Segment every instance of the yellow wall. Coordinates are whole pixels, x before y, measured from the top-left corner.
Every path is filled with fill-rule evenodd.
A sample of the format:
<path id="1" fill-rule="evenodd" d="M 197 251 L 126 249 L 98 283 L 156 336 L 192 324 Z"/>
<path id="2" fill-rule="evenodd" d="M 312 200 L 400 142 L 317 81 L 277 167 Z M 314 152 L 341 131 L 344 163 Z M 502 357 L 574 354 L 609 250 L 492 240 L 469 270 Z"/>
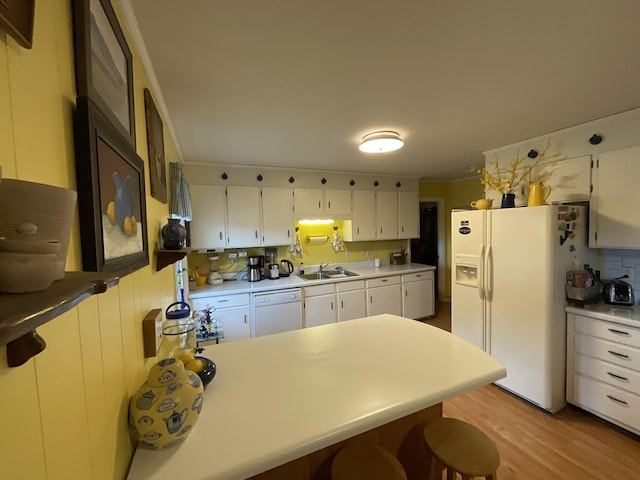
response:
<path id="1" fill-rule="evenodd" d="M 298 225 L 299 229 L 298 233 L 302 250 L 302 255 L 292 255 L 289 251 L 289 246 L 278 247 L 277 256 L 278 260 L 286 259 L 292 261 L 297 270 L 301 262 L 307 265 L 316 265 L 331 262 L 336 265 L 345 264 L 349 262 L 373 261 L 374 258 L 380 258 L 383 264 L 388 264 L 391 252 L 399 252 L 402 247 L 408 248 L 408 240 L 398 240 L 359 242 L 344 242 L 345 247 L 344 251 L 335 252 L 332 247 L 331 240 L 334 226 L 338 226 L 338 234 L 343 238 L 343 221 L 337 220 L 331 225 Z M 234 265 L 228 258 L 228 254 L 237 250 L 229 250 L 219 254 L 219 267 L 226 272 L 234 272 L 246 270 L 246 259 L 239 258 Z M 198 275 L 204 275 L 209 266 L 206 254 L 200 254 L 196 252 L 191 252 L 188 257 L 189 270 L 198 268 Z M 322 243 L 307 243 L 305 239 L 307 235 L 312 236 L 318 236 L 325 235 L 329 237 L 327 241 Z M 248 255 L 264 255 L 264 247 L 245 249 Z"/>
<path id="2" fill-rule="evenodd" d="M 451 182 L 435 182 L 421 181 L 419 186 L 420 198 L 440 198 L 444 199 L 444 216 L 445 259 L 445 282 L 443 291 L 446 298 L 450 298 L 451 294 L 451 213 L 452 209 L 469 207 L 471 201 L 484 197 L 484 188 L 477 178 Z"/>
<path id="3" fill-rule="evenodd" d="M 46 350 L 18 368 L 7 368 L 5 347 L 0 348 L 0 410 L 4 415 L 0 446 L 0 479 L 123 479 L 133 451 L 127 426 L 127 401 L 143 381 L 152 361 L 142 359 L 141 321 L 150 309 L 165 307 L 174 300 L 173 269 L 168 267 L 156 274 L 152 255 L 151 264 L 121 279 L 120 284 L 103 294 L 92 297 L 37 330 L 47 343 Z M 71 1 L 36 1 L 33 49 L 24 49 L 0 29 L 0 160 L 5 178 L 14 178 L 76 189 L 72 120 L 75 97 Z M 148 166 L 143 93 L 149 82 L 134 51 L 134 81 L 138 153 Z M 168 207 L 147 195 L 147 219 L 149 227 L 149 251 L 153 252 L 157 237 L 157 226 L 166 221 Z M 67 263 L 67 270 L 81 270 L 79 224 L 76 214 Z M 166 161 L 177 161 L 177 152 L 165 132 Z M 120 20 L 130 48 L 134 49 L 123 20 Z M 148 167 L 145 172 L 146 191 L 150 193 Z"/>

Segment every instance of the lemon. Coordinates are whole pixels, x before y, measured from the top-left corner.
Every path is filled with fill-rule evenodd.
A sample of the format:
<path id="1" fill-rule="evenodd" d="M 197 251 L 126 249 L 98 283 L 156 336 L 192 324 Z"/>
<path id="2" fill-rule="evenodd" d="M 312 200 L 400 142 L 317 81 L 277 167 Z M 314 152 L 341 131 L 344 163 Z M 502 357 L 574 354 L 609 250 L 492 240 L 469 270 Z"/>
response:
<path id="1" fill-rule="evenodd" d="M 112 201 L 108 203 L 108 205 L 106 211 L 107 216 L 109 220 L 112 225 L 115 225 L 117 221 L 116 219 L 115 210 L 115 203 Z"/>
<path id="2" fill-rule="evenodd" d="M 192 361 L 196 359 L 195 358 L 193 355 L 187 354 L 180 354 L 178 358 L 180 359 L 185 366 Z"/>
<path id="3" fill-rule="evenodd" d="M 205 368 L 205 362 L 201 360 L 197 359 L 195 359 L 186 364 L 186 368 L 196 373 L 200 372 L 201 371 Z"/>

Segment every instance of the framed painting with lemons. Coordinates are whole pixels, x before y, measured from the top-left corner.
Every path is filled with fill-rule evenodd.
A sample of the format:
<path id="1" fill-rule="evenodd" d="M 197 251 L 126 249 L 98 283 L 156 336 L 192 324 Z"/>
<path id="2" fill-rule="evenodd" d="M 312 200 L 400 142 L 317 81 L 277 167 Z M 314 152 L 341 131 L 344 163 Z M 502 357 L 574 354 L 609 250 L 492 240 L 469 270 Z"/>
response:
<path id="1" fill-rule="evenodd" d="M 138 156 L 134 148 L 87 97 L 78 97 L 75 121 L 76 169 L 83 267 L 83 271 L 107 271 L 123 276 L 149 264 L 147 234 L 146 201 L 143 160 Z"/>

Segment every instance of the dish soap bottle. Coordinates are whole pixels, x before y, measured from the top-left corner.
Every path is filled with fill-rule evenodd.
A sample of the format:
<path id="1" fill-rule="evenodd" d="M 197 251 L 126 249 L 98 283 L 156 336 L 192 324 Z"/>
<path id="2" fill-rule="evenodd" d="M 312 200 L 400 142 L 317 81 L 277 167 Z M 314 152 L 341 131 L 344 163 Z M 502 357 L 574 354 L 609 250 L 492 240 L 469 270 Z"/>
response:
<path id="1" fill-rule="evenodd" d="M 302 261 L 299 266 L 298 273 L 299 276 L 303 276 L 304 274 L 304 265 Z"/>

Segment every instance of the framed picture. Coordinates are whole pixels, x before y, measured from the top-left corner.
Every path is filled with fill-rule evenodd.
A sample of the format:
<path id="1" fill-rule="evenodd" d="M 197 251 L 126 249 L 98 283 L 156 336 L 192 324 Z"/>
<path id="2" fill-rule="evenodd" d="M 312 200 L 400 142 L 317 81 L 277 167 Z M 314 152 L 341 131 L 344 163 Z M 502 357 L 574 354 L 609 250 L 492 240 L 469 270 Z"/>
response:
<path id="1" fill-rule="evenodd" d="M 131 145 L 87 97 L 78 97 L 75 125 L 76 170 L 81 239 L 83 270 L 112 272 L 123 276 L 149 264 L 144 169 L 144 163 Z"/>
<path id="2" fill-rule="evenodd" d="M 149 160 L 150 182 L 151 193 L 152 197 L 163 203 L 167 203 L 167 188 L 164 149 L 163 130 L 163 123 L 149 90 L 144 88 L 145 111 L 147 132 L 147 137 Z"/>
<path id="3" fill-rule="evenodd" d="M 88 97 L 125 137 L 135 148 L 135 129 L 133 83 L 132 56 L 111 4 L 109 0 L 74 0 L 74 35 L 76 59 L 76 75 L 78 96 Z"/>
<path id="4" fill-rule="evenodd" d="M 35 0 L 0 0 L 0 29 L 4 30 L 15 39 L 18 44 L 25 48 L 30 49 L 32 45 Z"/>

